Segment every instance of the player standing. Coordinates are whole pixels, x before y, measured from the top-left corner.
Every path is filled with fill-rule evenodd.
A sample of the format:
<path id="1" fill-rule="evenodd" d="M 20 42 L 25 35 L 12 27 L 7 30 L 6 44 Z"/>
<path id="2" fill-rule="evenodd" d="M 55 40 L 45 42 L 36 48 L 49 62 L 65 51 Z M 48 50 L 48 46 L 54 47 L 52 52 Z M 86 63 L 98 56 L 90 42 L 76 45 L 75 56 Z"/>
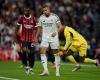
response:
<path id="1" fill-rule="evenodd" d="M 22 59 L 21 59 L 23 63 L 23 65 L 24 65 L 26 69 L 26 73 L 29 74 L 29 73 L 33 73 L 33 68 L 35 59 L 34 61 L 34 55 L 35 45 L 34 47 L 36 40 L 36 26 L 35 28 L 36 24 L 36 18 L 35 17 L 31 15 L 31 11 L 30 8 L 24 8 L 24 15 L 23 15 L 18 18 L 18 22 L 17 27 L 15 33 L 16 35 L 20 35 L 19 36 L 20 39 L 19 39 L 21 43 L 20 53 L 18 54 L 20 54 Z"/>
<path id="2" fill-rule="evenodd" d="M 46 5 L 45 4 L 42 8 L 42 10 L 43 14 L 40 16 L 39 21 L 37 26 L 38 26 L 37 38 L 40 33 L 40 32 L 42 28 L 42 41 L 40 46 L 40 50 L 41 56 L 40 54 L 41 58 L 41 61 L 44 69 L 43 73 L 39 74 L 42 75 L 48 75 L 49 73 L 47 66 L 47 60 L 46 53 L 47 49 L 49 46 L 50 44 L 50 46 L 53 51 L 55 57 L 56 71 L 56 76 L 60 76 L 59 70 L 60 66 L 60 56 L 57 54 L 58 52 L 59 43 L 58 34 L 62 28 L 62 25 L 59 18 L 56 14 L 50 12 L 50 8 Z"/>

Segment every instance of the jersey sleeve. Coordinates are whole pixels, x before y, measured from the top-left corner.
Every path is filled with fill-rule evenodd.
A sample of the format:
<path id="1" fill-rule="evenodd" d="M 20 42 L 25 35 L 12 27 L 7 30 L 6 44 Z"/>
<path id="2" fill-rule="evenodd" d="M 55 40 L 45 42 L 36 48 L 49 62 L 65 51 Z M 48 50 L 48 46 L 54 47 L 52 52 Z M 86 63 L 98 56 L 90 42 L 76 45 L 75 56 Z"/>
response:
<path id="1" fill-rule="evenodd" d="M 65 42 L 64 50 L 68 49 L 68 47 L 69 47 L 71 43 L 71 39 L 70 32 L 65 29 L 64 31 L 64 35 L 66 39 L 66 44 Z"/>
<path id="2" fill-rule="evenodd" d="M 56 15 L 55 14 L 56 18 L 56 23 L 57 23 L 61 22 L 59 17 Z"/>

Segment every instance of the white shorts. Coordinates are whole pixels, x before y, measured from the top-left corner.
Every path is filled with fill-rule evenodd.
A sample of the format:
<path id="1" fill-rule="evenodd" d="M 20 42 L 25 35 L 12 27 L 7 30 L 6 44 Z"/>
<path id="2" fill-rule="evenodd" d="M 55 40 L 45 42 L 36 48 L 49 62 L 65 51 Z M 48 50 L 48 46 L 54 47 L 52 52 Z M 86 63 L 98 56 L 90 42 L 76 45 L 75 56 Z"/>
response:
<path id="1" fill-rule="evenodd" d="M 44 47 L 48 48 L 50 44 L 51 49 L 58 49 L 59 47 L 59 41 L 50 42 L 44 41 L 42 41 L 40 45 L 40 47 Z"/>

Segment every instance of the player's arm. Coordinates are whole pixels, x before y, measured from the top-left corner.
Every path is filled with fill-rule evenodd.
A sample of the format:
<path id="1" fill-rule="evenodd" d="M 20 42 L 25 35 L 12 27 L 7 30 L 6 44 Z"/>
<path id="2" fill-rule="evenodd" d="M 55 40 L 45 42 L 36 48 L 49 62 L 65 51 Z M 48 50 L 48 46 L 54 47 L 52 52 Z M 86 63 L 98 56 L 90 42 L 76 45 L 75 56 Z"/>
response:
<path id="1" fill-rule="evenodd" d="M 62 32 L 63 28 L 62 24 L 61 23 L 60 18 L 56 15 L 57 20 L 56 21 L 57 27 L 57 31 L 58 33 Z M 55 31 L 52 35 L 52 37 L 55 37 L 57 33 Z"/>
<path id="2" fill-rule="evenodd" d="M 42 26 L 41 19 L 39 17 L 38 23 L 36 25 L 37 29 L 36 38 L 37 38 L 37 40 L 40 35 L 42 30 Z"/>
<path id="3" fill-rule="evenodd" d="M 58 33 L 62 32 L 63 28 L 62 24 L 59 18 L 57 21 L 58 31 Z"/>
<path id="4" fill-rule="evenodd" d="M 36 38 L 38 39 L 39 35 L 40 36 L 42 29 L 42 28 L 43 27 L 39 26 L 37 28 Z"/>
<path id="5" fill-rule="evenodd" d="M 58 29 L 58 33 L 62 32 L 63 28 L 60 18 L 56 15 L 56 22 Z"/>
<path id="6" fill-rule="evenodd" d="M 71 37 L 70 32 L 69 32 L 66 30 L 65 29 L 64 34 L 66 41 L 65 46 L 61 46 L 60 49 L 63 50 L 67 50 L 71 44 Z"/>

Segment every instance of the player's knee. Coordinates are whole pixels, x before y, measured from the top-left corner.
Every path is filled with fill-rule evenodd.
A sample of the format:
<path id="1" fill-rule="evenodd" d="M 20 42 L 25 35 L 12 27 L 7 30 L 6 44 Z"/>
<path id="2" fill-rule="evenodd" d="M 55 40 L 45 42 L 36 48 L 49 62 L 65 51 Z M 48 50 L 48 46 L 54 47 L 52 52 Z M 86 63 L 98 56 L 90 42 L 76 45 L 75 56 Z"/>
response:
<path id="1" fill-rule="evenodd" d="M 41 49 L 40 50 L 40 54 L 45 54 L 45 51 Z"/>
<path id="2" fill-rule="evenodd" d="M 47 48 L 41 47 L 40 50 L 40 54 L 45 54 L 47 50 Z"/>

